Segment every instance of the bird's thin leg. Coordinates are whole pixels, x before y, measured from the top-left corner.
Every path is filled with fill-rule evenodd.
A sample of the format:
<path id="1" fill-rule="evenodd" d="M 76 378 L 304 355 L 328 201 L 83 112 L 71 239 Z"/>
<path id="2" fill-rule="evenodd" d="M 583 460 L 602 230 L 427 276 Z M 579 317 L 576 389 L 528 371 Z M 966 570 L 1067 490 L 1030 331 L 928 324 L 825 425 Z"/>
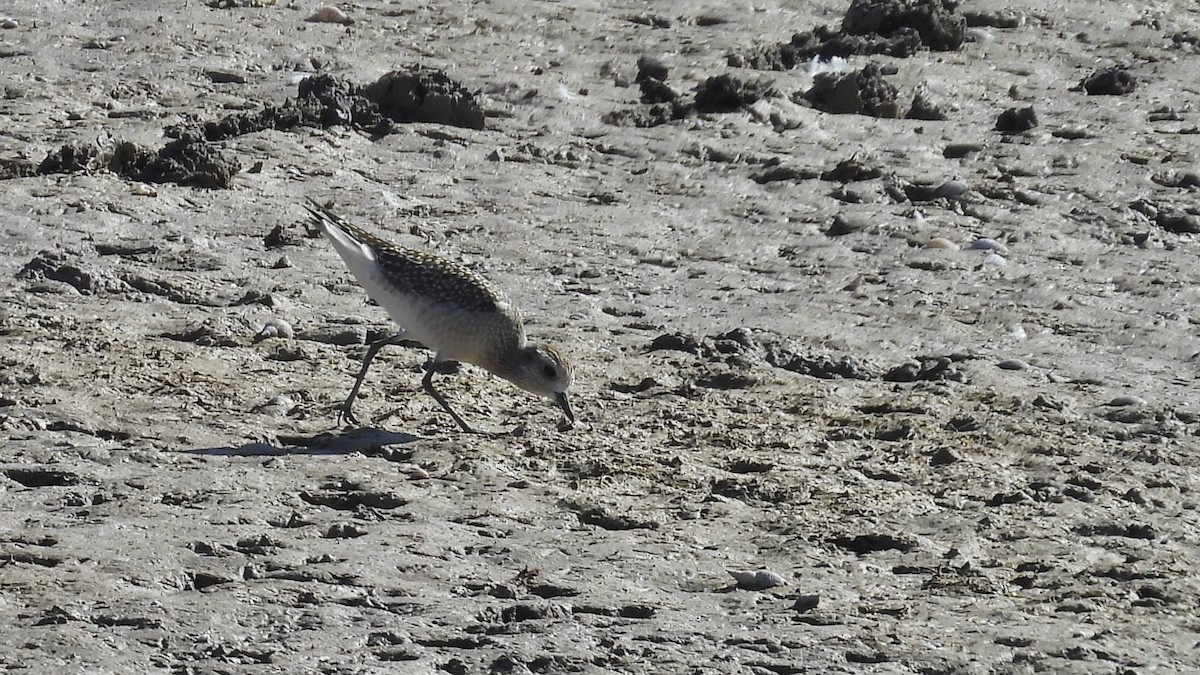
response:
<path id="1" fill-rule="evenodd" d="M 480 433 L 471 427 L 452 409 L 443 395 L 435 389 L 432 383 L 433 376 L 437 370 L 438 365 L 442 362 L 436 360 L 427 366 L 426 374 L 422 381 L 423 388 L 447 411 L 463 430 L 469 433 Z"/>
<path id="2" fill-rule="evenodd" d="M 354 424 L 360 423 L 352 412 L 352 405 L 367 374 L 371 362 L 383 346 L 398 344 L 406 338 L 406 332 L 402 331 L 400 333 L 380 339 L 371 344 L 367 351 L 355 382 L 347 398 L 340 409 L 338 420 L 340 425 L 344 420 Z"/>

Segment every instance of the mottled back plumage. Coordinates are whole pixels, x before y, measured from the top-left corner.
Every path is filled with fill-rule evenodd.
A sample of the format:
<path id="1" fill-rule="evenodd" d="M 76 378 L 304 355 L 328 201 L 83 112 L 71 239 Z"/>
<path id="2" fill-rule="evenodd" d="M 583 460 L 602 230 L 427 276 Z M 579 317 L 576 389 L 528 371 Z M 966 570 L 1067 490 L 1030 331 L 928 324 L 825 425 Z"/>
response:
<path id="1" fill-rule="evenodd" d="M 499 311 L 507 302 L 505 296 L 486 280 L 464 266 L 434 255 L 392 244 L 346 221 L 315 202 L 307 207 L 316 226 L 320 228 L 322 219 L 327 219 L 359 241 L 372 249 L 382 270 L 391 284 L 404 293 L 443 301 L 469 311 L 482 312 Z"/>

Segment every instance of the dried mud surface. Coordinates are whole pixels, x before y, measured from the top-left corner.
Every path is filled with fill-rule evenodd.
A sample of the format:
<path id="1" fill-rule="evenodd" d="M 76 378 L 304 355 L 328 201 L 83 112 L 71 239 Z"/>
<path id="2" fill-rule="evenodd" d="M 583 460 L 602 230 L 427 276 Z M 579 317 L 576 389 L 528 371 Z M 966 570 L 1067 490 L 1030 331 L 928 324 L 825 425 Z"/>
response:
<path id="1" fill-rule="evenodd" d="M 1200 15 L 1192 3 L 1014 2 L 1003 13 L 969 0 L 941 25 L 853 39 L 839 33 L 847 3 L 355 3 L 349 25 L 305 22 L 316 6 L 257 3 L 78 3 L 12 1 L 0 37 L 0 479 L 0 667 L 10 672 L 331 673 L 1200 673 L 1197 360 Z M 524 309 L 530 335 L 559 344 L 576 364 L 577 428 L 561 431 L 553 408 L 470 366 L 439 381 L 462 415 L 501 437 L 464 436 L 419 388 L 422 350 L 392 347 L 378 359 L 356 408 L 366 428 L 338 428 L 335 416 L 368 342 L 393 330 L 380 308 L 368 303 L 330 246 L 303 227 L 307 196 L 388 237 L 480 268 Z M 278 111 L 300 95 L 300 74 L 325 74 L 349 84 L 284 124 Z M 822 109 L 812 105 L 805 49 L 850 50 L 848 73 L 819 75 Z M 366 91 L 393 97 L 397 117 L 358 125 Z M 262 121 L 217 138 L 196 131 L 226 119 Z M 271 321 L 287 322 L 292 338 L 260 332 Z M 932 30 L 944 52 L 921 45 Z"/>

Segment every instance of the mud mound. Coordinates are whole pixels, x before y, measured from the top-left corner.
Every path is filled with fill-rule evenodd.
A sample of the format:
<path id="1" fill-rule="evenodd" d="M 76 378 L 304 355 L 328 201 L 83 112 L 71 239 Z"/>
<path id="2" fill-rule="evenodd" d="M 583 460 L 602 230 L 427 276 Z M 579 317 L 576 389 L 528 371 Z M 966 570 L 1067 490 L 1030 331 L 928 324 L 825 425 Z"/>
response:
<path id="1" fill-rule="evenodd" d="M 731 66 L 770 70 L 789 70 L 817 58 L 821 60 L 858 55 L 884 55 L 902 58 L 910 57 L 924 49 L 936 51 L 956 51 L 965 40 L 966 20 L 949 0 L 854 0 L 844 16 L 840 30 L 825 26 L 794 34 L 789 42 L 754 48 L 743 54 L 732 54 L 728 59 Z"/>
<path id="2" fill-rule="evenodd" d="M 165 127 L 164 136 L 175 139 L 158 149 L 148 149 L 129 142 L 98 142 L 66 144 L 48 154 L 39 164 L 13 159 L 0 164 L 0 180 L 35 175 L 106 170 L 137 181 L 209 188 L 228 188 L 242 165 L 235 159 L 225 157 L 215 144 L 238 136 L 268 130 L 286 131 L 300 127 L 348 126 L 378 138 L 392 132 L 394 123 L 429 122 L 483 130 L 485 115 L 475 96 L 440 70 L 415 65 L 388 73 L 364 87 L 330 75 L 316 75 L 300 81 L 297 98 L 251 113 L 230 115 L 215 121 Z"/>

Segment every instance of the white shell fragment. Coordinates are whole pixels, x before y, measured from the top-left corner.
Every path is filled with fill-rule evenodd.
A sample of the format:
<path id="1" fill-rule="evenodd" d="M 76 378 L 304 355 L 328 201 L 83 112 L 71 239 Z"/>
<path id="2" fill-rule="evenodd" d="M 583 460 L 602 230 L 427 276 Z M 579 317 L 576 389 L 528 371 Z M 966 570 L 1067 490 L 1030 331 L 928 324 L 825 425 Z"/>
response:
<path id="1" fill-rule="evenodd" d="M 273 338 L 279 338 L 290 339 L 295 336 L 291 325 L 282 319 L 276 318 L 271 318 L 263 327 L 255 337 L 255 342 Z"/>
<path id="2" fill-rule="evenodd" d="M 337 23 L 345 25 L 351 25 L 355 21 L 336 6 L 324 6 L 319 9 L 313 14 L 305 19 L 307 22 L 332 23 Z"/>
<path id="3" fill-rule="evenodd" d="M 942 198 L 955 198 L 965 193 L 969 190 L 969 186 L 965 182 L 956 180 L 948 180 L 934 189 L 933 193 L 935 197 Z"/>
<path id="4" fill-rule="evenodd" d="M 766 569 L 759 569 L 755 571 L 729 571 L 730 575 L 735 579 L 737 587 L 744 590 L 764 590 L 787 583 L 782 575 Z"/>
<path id="5" fill-rule="evenodd" d="M 1007 256 L 1009 252 L 1008 247 L 999 242 L 989 238 L 984 238 L 980 237 L 973 242 L 967 247 L 972 250 L 982 250 L 991 251 L 1002 256 Z"/>
<path id="6" fill-rule="evenodd" d="M 941 237 L 934 237 L 926 243 L 925 248 L 934 249 L 956 250 L 960 249 L 959 245 L 948 239 Z"/>

